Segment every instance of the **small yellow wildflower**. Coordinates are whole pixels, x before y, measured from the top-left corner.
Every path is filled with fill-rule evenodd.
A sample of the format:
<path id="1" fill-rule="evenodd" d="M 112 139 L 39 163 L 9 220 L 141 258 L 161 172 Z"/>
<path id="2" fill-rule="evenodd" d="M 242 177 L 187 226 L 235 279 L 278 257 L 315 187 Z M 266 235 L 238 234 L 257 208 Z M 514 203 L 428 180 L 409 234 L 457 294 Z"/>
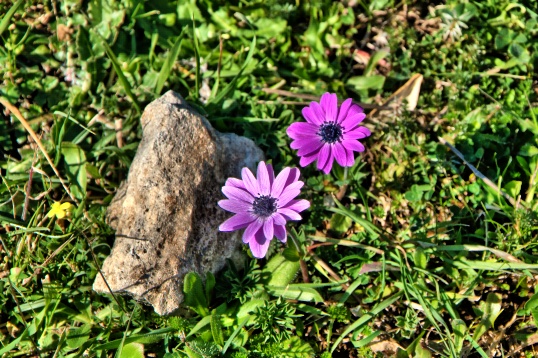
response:
<path id="1" fill-rule="evenodd" d="M 67 214 L 68 212 L 72 210 L 73 206 L 71 203 L 67 202 L 62 203 L 58 202 L 54 202 L 50 211 L 48 212 L 47 217 L 51 218 L 55 216 L 59 219 L 63 219 Z"/>

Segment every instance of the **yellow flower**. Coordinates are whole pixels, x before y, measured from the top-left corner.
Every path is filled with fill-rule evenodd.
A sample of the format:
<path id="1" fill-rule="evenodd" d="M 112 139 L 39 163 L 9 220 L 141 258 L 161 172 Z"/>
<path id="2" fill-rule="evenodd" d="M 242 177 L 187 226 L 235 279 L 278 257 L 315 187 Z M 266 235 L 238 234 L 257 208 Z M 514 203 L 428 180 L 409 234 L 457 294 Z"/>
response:
<path id="1" fill-rule="evenodd" d="M 72 210 L 73 206 L 71 203 L 67 202 L 62 203 L 58 202 L 54 202 L 50 211 L 48 212 L 47 217 L 51 218 L 55 216 L 59 219 L 63 219 L 67 214 L 68 212 Z"/>

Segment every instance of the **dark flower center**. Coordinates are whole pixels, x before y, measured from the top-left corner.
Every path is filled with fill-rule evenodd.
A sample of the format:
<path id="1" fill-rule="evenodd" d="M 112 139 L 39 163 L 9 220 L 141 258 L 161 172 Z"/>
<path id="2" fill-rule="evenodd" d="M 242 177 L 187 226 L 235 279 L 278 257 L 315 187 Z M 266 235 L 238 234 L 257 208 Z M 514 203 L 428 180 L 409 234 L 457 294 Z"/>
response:
<path id="1" fill-rule="evenodd" d="M 339 123 L 333 122 L 325 122 L 319 128 L 319 133 L 317 134 L 321 136 L 323 142 L 327 143 L 332 144 L 338 141 L 341 141 L 342 137 L 343 129 Z"/>
<path id="2" fill-rule="evenodd" d="M 261 195 L 254 200 L 253 205 L 253 210 L 255 215 L 262 218 L 266 218 L 270 216 L 277 211 L 277 205 L 276 203 L 277 199 L 269 196 Z"/>

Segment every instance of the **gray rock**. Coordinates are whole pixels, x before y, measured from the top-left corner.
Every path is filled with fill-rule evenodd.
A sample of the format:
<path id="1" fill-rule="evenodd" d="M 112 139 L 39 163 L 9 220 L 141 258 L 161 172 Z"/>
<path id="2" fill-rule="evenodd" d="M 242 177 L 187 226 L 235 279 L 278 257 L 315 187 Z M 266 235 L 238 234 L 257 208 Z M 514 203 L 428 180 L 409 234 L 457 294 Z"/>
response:
<path id="1" fill-rule="evenodd" d="M 183 278 L 187 272 L 196 271 L 204 278 L 207 271 L 215 273 L 224 267 L 227 257 L 235 261 L 241 259 L 241 239 L 237 233 L 223 233 L 218 231 L 218 226 L 231 215 L 219 208 L 216 203 L 224 197 L 220 190 L 228 176 L 240 178 L 241 169 L 246 166 L 254 170 L 258 162 L 263 160 L 263 153 L 250 139 L 232 134 L 222 134 L 213 129 L 207 120 L 192 109 L 179 94 L 170 91 L 147 106 L 141 119 L 143 136 L 130 169 L 127 181 L 121 185 L 107 212 L 109 223 L 116 231 L 116 239 L 111 254 L 104 262 L 102 271 L 111 290 L 116 293 L 124 293 L 153 306 L 156 312 L 161 315 L 173 314 L 178 311 L 183 300 Z M 109 289 L 99 274 L 93 285 L 94 290 L 101 293 L 109 293 Z"/>

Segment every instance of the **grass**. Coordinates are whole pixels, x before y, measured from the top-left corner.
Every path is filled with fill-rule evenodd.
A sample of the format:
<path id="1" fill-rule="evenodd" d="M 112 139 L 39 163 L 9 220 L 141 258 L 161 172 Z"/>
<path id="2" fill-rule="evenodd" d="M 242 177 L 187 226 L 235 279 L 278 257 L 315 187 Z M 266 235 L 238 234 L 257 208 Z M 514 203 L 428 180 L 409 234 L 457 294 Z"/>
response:
<path id="1" fill-rule="evenodd" d="M 1 185 L 0 190 L 0 356 L 77 357 L 363 357 L 493 357 L 536 356 L 537 349 L 538 294 L 535 290 L 538 269 L 537 212 L 538 133 L 536 80 L 538 7 L 534 2 L 498 0 L 437 3 L 383 0 L 351 2 L 211 1 L 21 1 L 0 3 L 0 71 L 3 80 L 0 90 Z M 228 267 L 214 279 L 188 275 L 185 286 L 189 311 L 179 317 L 160 317 L 128 297 L 95 294 L 90 288 L 112 246 L 115 235 L 104 219 L 107 206 L 127 173 L 142 133 L 138 120 L 145 106 L 169 89 L 179 92 L 219 130 L 247 136 L 256 142 L 276 168 L 299 165 L 285 130 L 293 122 L 302 120 L 300 108 L 329 90 L 364 105 L 373 134 L 366 142 L 367 150 L 348 172 L 338 169 L 324 176 L 312 166 L 300 170 L 306 185 L 302 195 L 312 203 L 302 222 L 291 226 L 287 248 L 274 244 L 267 260 L 249 260 L 245 268 Z M 387 99 L 412 90 L 404 84 L 417 73 L 424 76 L 416 110 Z"/>

